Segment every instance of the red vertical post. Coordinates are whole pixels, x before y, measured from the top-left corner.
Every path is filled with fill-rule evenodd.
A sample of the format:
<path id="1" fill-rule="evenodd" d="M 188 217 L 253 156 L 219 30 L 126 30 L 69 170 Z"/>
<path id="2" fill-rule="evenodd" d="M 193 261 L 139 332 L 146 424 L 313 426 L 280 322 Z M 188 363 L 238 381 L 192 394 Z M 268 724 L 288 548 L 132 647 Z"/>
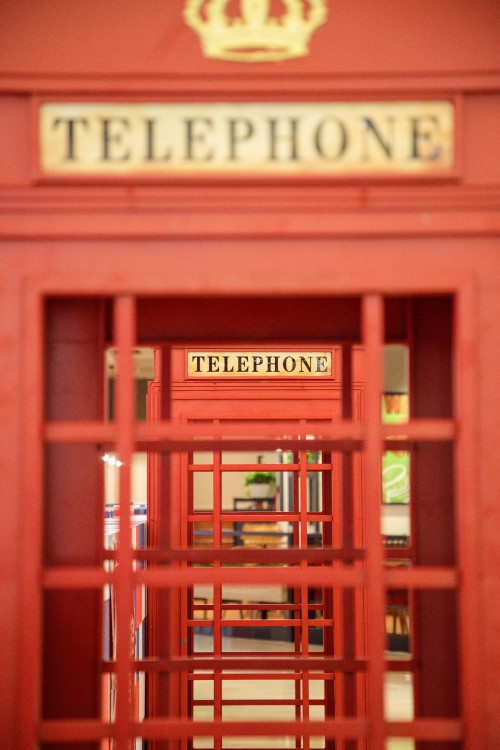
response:
<path id="1" fill-rule="evenodd" d="M 221 451 L 216 449 L 213 453 L 213 474 L 212 478 L 213 494 L 212 525 L 213 539 L 213 548 L 220 550 L 222 546 L 221 512 L 222 508 L 221 500 L 222 496 L 221 473 Z M 213 586 L 213 648 L 214 658 L 221 657 L 222 653 L 222 585 L 217 584 Z M 220 669 L 214 669 L 213 678 L 213 686 L 214 720 L 222 720 L 222 675 Z M 214 737 L 214 750 L 221 750 L 223 740 L 219 737 Z M 214 569 L 220 569 L 220 560 L 214 560 Z M 219 420 L 214 420 L 214 424 L 219 424 Z"/>
<path id="2" fill-rule="evenodd" d="M 180 546 L 180 518 L 178 494 L 179 490 L 179 469 L 175 470 L 175 457 L 168 453 L 158 454 L 157 473 L 155 480 L 156 493 L 151 511 L 156 515 L 155 523 L 156 543 L 159 549 L 166 550 Z M 154 656 L 161 658 L 180 656 L 181 624 L 181 600 L 180 593 L 174 589 L 155 591 L 152 628 L 156 630 L 156 652 Z M 158 675 L 155 703 L 156 715 L 162 717 L 179 717 L 183 701 L 181 697 L 181 681 L 178 673 L 170 673 Z M 163 421 L 172 418 L 171 390 L 172 368 L 171 347 L 163 346 L 155 352 L 155 380 L 159 382 L 159 402 L 156 416 Z M 157 750 L 170 749 L 180 746 L 180 740 L 155 742 L 154 746 Z"/>
<path id="3" fill-rule="evenodd" d="M 308 494 L 307 471 L 307 450 L 299 450 L 299 477 L 300 543 L 301 549 L 307 549 L 308 545 Z M 303 584 L 300 589 L 301 646 L 300 651 L 303 658 L 307 658 L 309 651 L 309 614 L 308 599 L 309 587 Z M 302 694 L 301 699 L 302 719 L 307 722 L 310 717 L 309 692 L 309 674 L 308 670 L 302 670 L 301 676 Z M 302 739 L 302 750 L 310 750 L 310 738 L 305 735 Z M 305 418 L 299 421 L 303 432 L 302 438 L 306 439 L 307 428 Z M 307 568 L 307 561 L 301 559 L 300 568 Z"/>
<path id="4" fill-rule="evenodd" d="M 116 450 L 123 464 L 120 469 L 119 494 L 119 541 L 116 566 L 114 570 L 114 579 L 116 592 L 117 612 L 116 674 L 117 680 L 116 721 L 116 739 L 118 748 L 127 748 L 133 714 L 133 674 L 131 670 L 131 661 L 134 657 L 132 635 L 134 628 L 133 591 L 133 557 L 130 518 L 131 486 L 131 468 L 134 446 L 133 434 L 135 418 L 135 386 L 133 364 L 133 351 L 135 343 L 135 300 L 131 297 L 125 296 L 117 298 L 115 308 L 115 339 L 118 355 L 118 364 L 116 394 L 116 419 L 117 435 Z"/>
<path id="5" fill-rule="evenodd" d="M 158 519 L 159 497 L 159 477 L 160 457 L 158 453 L 149 451 L 147 458 L 147 486 L 148 548 L 155 549 L 158 545 Z M 158 591 L 150 588 L 147 593 L 147 606 L 148 610 L 147 621 L 148 625 L 147 642 L 148 657 L 155 658 L 159 651 L 158 640 L 159 636 L 158 619 Z M 147 707 L 146 712 L 148 717 L 156 717 L 158 713 L 158 690 L 159 676 L 155 672 L 146 674 L 146 681 Z M 148 383 L 147 408 L 147 420 L 153 422 L 160 419 L 160 408 L 161 384 L 156 381 Z M 158 369 L 157 362 L 160 355 L 159 351 L 155 349 L 155 373 Z"/>
<path id="6" fill-rule="evenodd" d="M 482 640 L 479 636 L 484 618 L 481 606 L 482 601 L 481 590 L 482 577 L 479 563 L 480 531 L 478 516 L 480 507 L 477 454 L 479 443 L 478 408 L 479 398 L 479 387 L 477 367 L 478 333 L 475 289 L 469 285 L 461 289 L 456 299 L 454 355 L 454 404 L 455 418 L 460 426 L 455 455 L 456 466 L 457 548 L 458 565 L 461 572 L 461 581 L 459 611 L 460 615 L 460 645 L 462 713 L 464 724 L 464 746 L 472 748 L 486 748 L 484 721 L 477 721 L 483 709 L 485 667 L 481 654 Z"/>
<path id="7" fill-rule="evenodd" d="M 459 697 L 456 595 L 454 591 L 416 591 L 414 598 L 415 649 L 418 667 L 416 672 L 415 711 L 417 717 L 456 717 L 460 715 Z M 412 500 L 415 504 L 415 527 L 412 532 L 416 565 L 452 566 L 456 563 L 455 546 L 455 516 L 453 448 L 450 443 L 416 443 L 413 455 L 413 487 Z M 452 302 L 450 297 L 415 299 L 413 305 L 413 340 L 411 370 L 411 392 L 412 418 L 450 418 L 452 414 Z M 460 743 L 417 742 L 418 750 L 456 750 Z"/>
<path id="8" fill-rule="evenodd" d="M 341 540 L 343 550 L 352 550 L 354 546 L 354 469 L 353 452 L 343 451 L 342 456 Z M 342 629 L 343 657 L 347 659 L 354 659 L 356 655 L 356 632 L 359 625 L 356 620 L 355 591 L 346 588 L 342 593 Z M 350 421 L 353 417 L 353 409 L 352 396 L 353 380 L 352 345 L 347 344 L 342 347 L 342 418 Z M 343 673 L 343 689 L 341 714 L 347 716 L 355 716 L 357 712 L 356 683 L 356 673 Z M 345 750 L 352 750 L 358 745 L 356 740 L 347 740 L 344 744 Z"/>
<path id="9" fill-rule="evenodd" d="M 366 369 L 367 375 L 365 411 L 366 417 L 365 465 L 366 469 L 366 511 L 365 518 L 366 540 L 366 577 L 367 631 L 366 635 L 368 663 L 368 717 L 370 721 L 370 750 L 384 750 L 385 744 L 384 719 L 384 680 L 386 635 L 385 630 L 385 592 L 382 581 L 383 555 L 381 533 L 381 468 L 382 446 L 381 409 L 384 331 L 383 301 L 381 296 L 372 294 L 364 297 L 362 311 L 363 339 L 366 355 Z"/>
<path id="10" fill-rule="evenodd" d="M 31 461 L 24 464 L 22 491 L 25 504 L 23 517 L 25 536 L 30 542 L 23 551 L 21 602 L 23 616 L 20 620 L 19 647 L 19 676 L 17 700 L 18 745 L 21 750 L 33 750 L 36 746 L 35 730 L 41 714 L 40 698 L 42 646 L 41 638 L 42 626 L 42 598 L 39 583 L 42 560 L 43 496 L 43 450 L 40 440 L 44 418 L 44 305 L 39 296 L 34 294 L 27 296 L 23 311 L 25 358 L 22 376 L 23 418 L 22 437 L 25 450 Z"/>
<path id="11" fill-rule="evenodd" d="M 50 590 L 45 593 L 44 609 L 42 718 L 100 718 L 100 698 L 101 694 L 99 662 L 102 656 L 102 625 L 101 620 L 102 592 L 95 590 Z M 46 566 L 92 566 L 101 564 L 103 543 L 103 465 L 98 447 L 91 444 L 50 444 L 45 450 L 45 521 L 43 557 Z M 100 300 L 59 299 L 47 302 L 46 319 L 46 395 L 45 414 L 47 420 L 103 420 L 104 386 L 104 339 L 103 306 Z M 86 750 L 97 749 L 99 743 L 88 742 L 77 746 Z"/>
<path id="12" fill-rule="evenodd" d="M 322 451 L 322 462 L 328 464 L 331 468 L 322 471 L 322 508 L 323 514 L 332 520 L 323 523 L 323 546 L 329 548 L 340 546 L 337 528 L 340 515 L 339 478 L 336 473 L 339 466 L 338 455 L 330 451 Z M 333 718 L 336 713 L 336 700 L 340 674 L 332 674 L 324 682 L 325 718 Z M 335 618 L 342 617 L 341 610 L 337 611 L 336 604 L 339 598 L 338 594 L 329 587 L 324 587 L 322 591 L 323 601 L 323 618 L 331 621 Z M 336 637 L 336 619 L 333 626 L 326 626 L 323 630 L 323 644 L 325 655 L 330 656 L 338 655 L 337 650 L 341 653 Z M 335 749 L 335 741 L 328 737 L 324 742 L 327 750 Z M 332 562 L 333 571 L 339 565 L 339 561 Z"/>

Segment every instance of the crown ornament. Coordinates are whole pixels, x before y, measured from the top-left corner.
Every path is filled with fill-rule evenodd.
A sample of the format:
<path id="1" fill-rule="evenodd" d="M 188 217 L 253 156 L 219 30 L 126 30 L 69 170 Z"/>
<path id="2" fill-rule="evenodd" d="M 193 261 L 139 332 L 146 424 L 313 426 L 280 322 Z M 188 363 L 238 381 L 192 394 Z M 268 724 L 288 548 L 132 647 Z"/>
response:
<path id="1" fill-rule="evenodd" d="M 307 55 L 310 37 L 317 27 L 325 23 L 327 16 L 327 0 L 280 0 L 281 14 L 274 14 L 271 8 L 272 4 L 271 0 L 239 0 L 239 16 L 228 15 L 228 10 L 231 0 L 187 0 L 184 9 L 184 19 L 200 36 L 205 57 L 241 62 L 255 62 L 278 61 Z"/>

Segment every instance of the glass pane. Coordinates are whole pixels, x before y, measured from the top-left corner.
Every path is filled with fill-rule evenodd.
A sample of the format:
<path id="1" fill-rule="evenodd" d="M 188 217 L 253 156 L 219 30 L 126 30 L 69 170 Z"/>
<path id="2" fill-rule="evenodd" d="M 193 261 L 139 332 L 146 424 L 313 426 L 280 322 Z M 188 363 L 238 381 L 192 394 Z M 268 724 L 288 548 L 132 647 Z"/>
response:
<path id="1" fill-rule="evenodd" d="M 192 475 L 193 489 L 193 508 L 195 512 L 212 512 L 214 507 L 213 482 L 213 472 L 198 472 L 194 471 Z"/>

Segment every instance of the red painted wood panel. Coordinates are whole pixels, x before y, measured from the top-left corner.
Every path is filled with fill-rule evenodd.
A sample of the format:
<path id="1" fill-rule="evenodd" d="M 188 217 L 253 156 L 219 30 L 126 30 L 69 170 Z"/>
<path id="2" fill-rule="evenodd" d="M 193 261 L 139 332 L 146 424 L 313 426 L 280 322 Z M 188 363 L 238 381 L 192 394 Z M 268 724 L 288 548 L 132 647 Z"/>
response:
<path id="1" fill-rule="evenodd" d="M 339 76 L 366 74 L 398 76 L 423 72 L 428 75 L 461 73 L 464 69 L 482 72 L 495 70 L 498 65 L 497 34 L 498 8 L 487 0 L 480 0 L 472 5 L 465 0 L 437 5 L 430 0 L 404 5 L 388 0 L 380 4 L 361 2 L 355 8 L 346 0 L 329 3 L 329 20 L 313 36 L 310 56 L 282 64 L 258 64 L 255 68 L 202 58 L 198 38 L 182 19 L 183 0 L 150 0 L 147 7 L 137 1 L 100 3 L 96 0 L 69 9 L 63 0 L 44 0 L 34 5 L 27 0 L 20 0 L 15 4 L 6 4 L 2 11 L 5 44 L 0 54 L 0 68 L 11 75 L 26 73 L 33 76 L 44 74 L 103 76 L 128 74 L 149 79 L 152 74 L 197 76 L 201 71 L 204 76 L 226 78 L 238 70 L 238 78 L 284 78 L 296 75 L 330 73 Z"/>
<path id="2" fill-rule="evenodd" d="M 399 295 L 451 291 L 465 281 L 473 290 L 478 323 L 474 358 L 478 368 L 477 388 L 466 392 L 478 413 L 465 455 L 476 445 L 477 489 L 474 536 L 482 552 L 473 560 L 466 529 L 460 529 L 460 559 L 473 564 L 480 631 L 473 689 L 478 695 L 479 750 L 496 747 L 500 699 L 498 682 L 500 570 L 498 497 L 500 413 L 495 399 L 500 361 L 498 334 L 500 271 L 498 256 L 500 228 L 498 177 L 500 158 L 495 139 L 500 113 L 500 71 L 498 55 L 498 8 L 490 1 L 399 4 L 387 0 L 377 3 L 331 2 L 329 21 L 313 35 L 310 57 L 284 63 L 244 66 L 203 59 L 196 35 L 181 21 L 182 0 L 140 2 L 68 4 L 61 0 L 17 1 L 0 9 L 3 39 L 0 55 L 0 272 L 1 456 L 4 495 L 1 577 L 6 598 L 0 616 L 4 645 L 1 734 L 8 746 L 31 750 L 32 725 L 18 726 L 19 698 L 36 704 L 38 647 L 39 603 L 22 597 L 37 583 L 41 517 L 35 513 L 41 487 L 40 432 L 41 356 L 33 312 L 38 291 L 72 295 L 120 292 L 200 298 L 178 336 L 192 336 L 197 315 L 205 314 L 209 297 L 267 297 L 261 324 L 236 307 L 234 321 L 253 338 L 267 315 L 275 318 L 273 335 L 279 337 L 293 318 L 293 300 L 381 290 Z M 429 94 L 462 96 L 458 129 L 461 175 L 450 182 L 414 185 L 410 180 L 375 185 L 369 180 L 332 184 L 215 184 L 39 185 L 32 181 L 37 150 L 32 116 L 33 96 L 174 99 L 300 99 L 417 97 Z M 141 344 L 162 330 L 139 304 Z M 438 534 L 432 528 L 427 547 L 420 550 L 423 558 L 434 561 Z M 328 309 L 321 319 L 309 320 L 326 335 Z M 352 331 L 334 321 L 332 331 L 347 337 Z M 452 690 L 447 712 L 453 715 L 458 698 Z M 437 452 L 422 458 L 425 475 Z M 62 372 L 51 374 L 52 384 L 69 379 Z M 204 318 L 204 337 L 213 333 L 215 327 Z M 54 468 L 51 480 L 61 489 L 63 481 Z M 61 555 L 70 549 L 69 538 L 61 538 Z M 89 553 L 83 540 L 77 540 L 81 554 Z M 446 560 L 453 559 L 454 547 L 446 547 Z M 426 669 L 432 669 L 432 654 L 426 654 Z M 420 628 L 431 630 L 424 618 Z"/>

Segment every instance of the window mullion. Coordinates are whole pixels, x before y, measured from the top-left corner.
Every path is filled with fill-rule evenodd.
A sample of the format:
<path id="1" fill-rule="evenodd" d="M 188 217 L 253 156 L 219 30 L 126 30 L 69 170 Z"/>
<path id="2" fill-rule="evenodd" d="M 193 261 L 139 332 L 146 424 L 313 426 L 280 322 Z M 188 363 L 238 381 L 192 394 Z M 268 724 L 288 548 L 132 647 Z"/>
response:
<path id="1" fill-rule="evenodd" d="M 366 434 L 365 451 L 366 473 L 366 508 L 365 535 L 367 576 L 366 581 L 366 601 L 370 626 L 367 634 L 368 668 L 368 714 L 371 724 L 372 750 L 382 750 L 385 746 L 384 716 L 385 622 L 385 593 L 382 580 L 383 570 L 383 554 L 380 525 L 381 503 L 381 468 L 382 446 L 381 406 L 384 332 L 383 299 L 380 295 L 370 294 L 363 299 L 363 339 L 366 355 Z"/>
<path id="2" fill-rule="evenodd" d="M 133 598 L 133 558 L 130 519 L 131 479 L 131 468 L 134 445 L 135 394 L 134 385 L 133 350 L 135 343 L 135 300 L 129 296 L 116 298 L 115 307 L 116 328 L 115 333 L 118 356 L 118 368 L 116 390 L 116 423 L 117 433 L 116 450 L 123 464 L 120 470 L 119 493 L 119 542 L 114 577 L 117 608 L 117 635 L 116 654 L 117 686 L 116 715 L 116 735 L 118 747 L 127 747 L 133 713 L 133 690 L 131 664 L 133 653 L 132 631 L 134 621 Z"/>

